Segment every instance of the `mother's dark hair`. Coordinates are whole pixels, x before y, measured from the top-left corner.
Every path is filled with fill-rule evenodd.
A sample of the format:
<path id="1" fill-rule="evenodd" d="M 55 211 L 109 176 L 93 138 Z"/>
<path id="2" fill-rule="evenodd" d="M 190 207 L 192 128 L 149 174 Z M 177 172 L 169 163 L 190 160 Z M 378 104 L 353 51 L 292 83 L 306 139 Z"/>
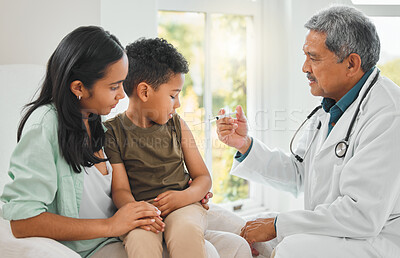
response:
<path id="1" fill-rule="evenodd" d="M 17 134 L 17 140 L 19 141 L 25 124 L 32 112 L 40 106 L 53 103 L 56 109 L 58 117 L 58 138 L 61 154 L 72 168 L 76 172 L 81 172 L 81 166 L 91 166 L 104 160 L 95 156 L 94 153 L 100 150 L 104 141 L 104 132 L 99 115 L 93 114 L 89 117 L 89 121 L 91 137 L 90 138 L 84 125 L 79 101 L 70 89 L 70 84 L 77 80 L 81 81 L 85 88 L 90 90 L 95 82 L 104 77 L 108 67 L 123 57 L 124 51 L 122 46 L 116 37 L 111 34 L 100 27 L 94 26 L 85 26 L 76 29 L 64 37 L 48 61 L 46 75 L 42 86 L 38 98 L 25 106 L 28 110 L 21 120 Z"/>

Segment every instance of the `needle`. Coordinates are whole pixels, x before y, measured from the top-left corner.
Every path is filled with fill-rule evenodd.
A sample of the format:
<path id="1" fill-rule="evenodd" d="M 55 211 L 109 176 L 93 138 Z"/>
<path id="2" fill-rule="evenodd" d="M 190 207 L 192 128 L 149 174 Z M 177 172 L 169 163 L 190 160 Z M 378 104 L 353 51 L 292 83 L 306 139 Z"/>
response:
<path id="1" fill-rule="evenodd" d="M 209 119 L 210 124 L 212 122 L 214 122 L 222 118 L 228 117 L 237 113 L 237 111 L 235 111 L 231 113 L 226 113 L 222 115 L 218 115 L 214 117 Z"/>

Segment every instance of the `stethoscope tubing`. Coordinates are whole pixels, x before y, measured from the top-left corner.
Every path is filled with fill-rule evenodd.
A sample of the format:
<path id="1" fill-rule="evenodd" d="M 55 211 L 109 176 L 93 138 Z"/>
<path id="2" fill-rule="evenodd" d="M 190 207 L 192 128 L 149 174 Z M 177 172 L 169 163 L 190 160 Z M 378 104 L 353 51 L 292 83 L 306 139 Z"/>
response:
<path id="1" fill-rule="evenodd" d="M 348 129 L 345 137 L 342 141 L 338 142 L 335 148 L 335 155 L 339 158 L 345 157 L 349 145 L 349 141 L 350 135 L 354 126 L 360 110 L 361 105 L 369 92 L 373 86 L 377 81 L 379 77 L 380 72 L 378 68 L 377 73 L 372 81 L 364 93 L 361 99 L 353 116 Z M 322 108 L 322 104 L 313 109 L 307 117 L 295 132 L 290 142 L 290 151 L 299 162 L 303 162 L 304 158 L 302 158 L 298 155 L 294 153 L 292 146 L 295 138 L 297 134 L 304 125 L 318 110 Z M 318 132 L 321 127 L 321 120 L 316 128 L 318 131 L 314 135 L 311 141 L 310 145 L 305 152 L 304 156 L 305 158 Z"/>
<path id="2" fill-rule="evenodd" d="M 293 152 L 293 147 L 292 149 L 293 142 L 297 134 L 304 125 L 318 110 L 322 108 L 322 105 L 319 105 L 313 109 L 307 117 L 298 128 L 295 132 L 290 142 L 290 150 L 291 152 L 294 156 L 300 163 L 303 162 L 303 158 Z M 321 126 L 321 122 L 319 120 L 319 124 L 317 128 L 318 130 Z M 309 146 L 306 151 L 304 157 L 305 157 L 308 152 L 310 146 Z M 311 142 L 311 144 L 314 140 L 316 136 L 316 134 L 314 134 L 314 136 Z"/>
<path id="3" fill-rule="evenodd" d="M 335 154 L 338 158 L 342 158 L 346 155 L 349 144 L 349 138 L 360 110 L 361 105 L 371 89 L 377 81 L 379 77 L 380 72 L 378 69 L 377 73 L 372 81 L 364 93 L 361 99 L 353 116 L 350 124 L 346 134 L 345 138 L 341 141 L 335 146 Z"/>

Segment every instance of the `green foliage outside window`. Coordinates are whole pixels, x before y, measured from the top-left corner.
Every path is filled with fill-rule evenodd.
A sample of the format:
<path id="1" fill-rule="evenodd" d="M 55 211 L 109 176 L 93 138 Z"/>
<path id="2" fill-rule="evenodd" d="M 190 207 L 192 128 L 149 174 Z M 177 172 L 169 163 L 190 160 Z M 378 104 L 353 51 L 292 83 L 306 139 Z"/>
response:
<path id="1" fill-rule="evenodd" d="M 382 74 L 390 79 L 395 83 L 400 86 L 400 58 L 398 58 L 378 66 L 381 71 Z"/>

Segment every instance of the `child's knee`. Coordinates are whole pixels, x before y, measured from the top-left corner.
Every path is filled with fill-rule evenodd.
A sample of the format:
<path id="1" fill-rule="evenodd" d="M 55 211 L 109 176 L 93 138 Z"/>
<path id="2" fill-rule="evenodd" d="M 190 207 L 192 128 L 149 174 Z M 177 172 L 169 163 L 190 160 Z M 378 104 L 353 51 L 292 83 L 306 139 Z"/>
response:
<path id="1" fill-rule="evenodd" d="M 204 232 L 205 230 L 203 226 L 195 221 L 183 221 L 180 223 L 178 223 L 174 225 L 175 226 L 169 229 L 170 232 L 174 232 L 174 235 L 177 235 L 182 237 L 183 238 L 189 236 L 189 238 L 198 236 L 199 237 L 204 238 Z"/>
<path id="2" fill-rule="evenodd" d="M 153 232 L 144 230 L 139 228 L 140 229 L 135 229 L 123 236 L 121 238 L 125 247 L 128 257 L 161 257 L 163 248 L 162 245 L 162 233 L 157 234 Z"/>
<path id="3" fill-rule="evenodd" d="M 137 228 L 132 230 L 119 238 L 123 241 L 124 245 L 130 245 L 128 244 L 133 243 L 136 245 L 149 244 L 154 245 L 158 243 L 158 242 L 162 243 L 162 237 L 159 237 L 156 233 L 139 228 Z"/>

